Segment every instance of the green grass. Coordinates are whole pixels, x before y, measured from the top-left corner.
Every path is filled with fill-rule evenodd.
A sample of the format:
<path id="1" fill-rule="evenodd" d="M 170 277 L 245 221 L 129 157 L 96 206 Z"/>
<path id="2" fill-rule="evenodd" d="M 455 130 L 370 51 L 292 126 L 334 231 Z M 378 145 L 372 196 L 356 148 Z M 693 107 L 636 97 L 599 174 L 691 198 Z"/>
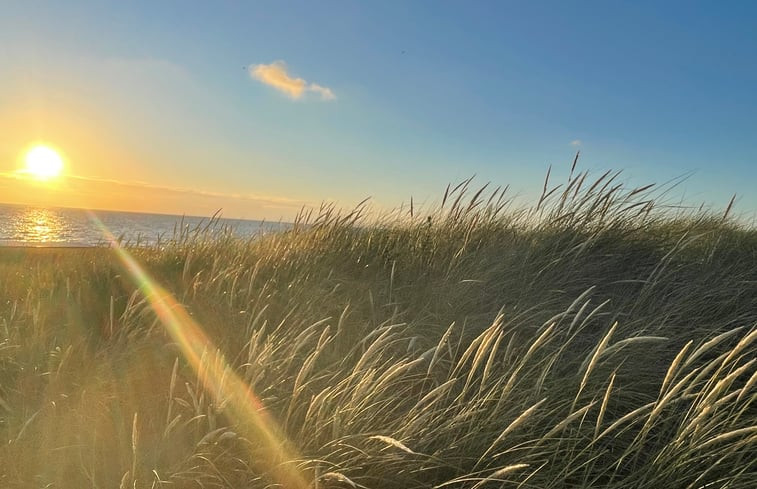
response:
<path id="1" fill-rule="evenodd" d="M 183 232 L 161 247 L 129 249 L 138 262 L 182 304 L 208 337 L 207 348 L 195 364 L 190 363 L 114 252 L 107 250 L 0 250 L 0 488 L 265 488 L 279 480 L 263 442 L 245 422 L 240 398 L 224 398 L 236 378 L 248 385 L 285 436 L 293 460 L 276 459 L 322 489 L 339 477 L 368 488 L 487 487 L 748 488 L 757 480 L 757 368 L 757 233 L 722 212 L 689 212 L 665 204 L 665 190 L 624 188 L 611 173 L 593 182 L 580 173 L 561 186 L 545 185 L 543 196 L 531 207 L 516 208 L 502 190 L 469 190 L 469 182 L 447 191 L 437 206 L 423 210 L 415 207 L 376 217 L 364 206 L 345 214 L 327 206 L 300 219 L 290 231 L 242 241 L 227 233 Z"/>

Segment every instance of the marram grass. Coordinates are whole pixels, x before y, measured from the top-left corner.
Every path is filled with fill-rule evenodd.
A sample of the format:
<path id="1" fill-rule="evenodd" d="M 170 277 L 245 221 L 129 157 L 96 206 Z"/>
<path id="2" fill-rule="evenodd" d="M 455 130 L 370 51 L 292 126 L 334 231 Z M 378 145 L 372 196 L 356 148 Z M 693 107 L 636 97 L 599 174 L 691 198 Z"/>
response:
<path id="1" fill-rule="evenodd" d="M 408 208 L 373 218 L 364 205 L 347 214 L 328 206 L 301 216 L 291 230 L 243 241 L 217 229 L 179 230 L 173 240 L 154 247 L 127 247 L 123 251 L 168 294 L 161 306 L 114 250 L 0 250 L 0 488 L 262 488 L 303 483 L 312 487 L 421 488 L 749 488 L 757 481 L 757 231 L 736 222 L 729 212 L 688 212 L 664 204 L 665 193 L 652 187 L 628 189 L 610 172 L 593 181 L 585 174 L 571 175 L 565 184 L 553 187 L 546 181 L 543 194 L 532 207 L 516 208 L 502 189 L 470 191 L 470 181 L 448 190 L 434 209 Z M 191 350 L 163 322 L 176 313 L 199 328 Z M 270 425 L 270 440 L 245 426 L 240 412 L 257 413 Z M 248 397 L 232 398 L 238 384 Z M 281 443 L 275 458 L 270 454 L 271 443 Z"/>

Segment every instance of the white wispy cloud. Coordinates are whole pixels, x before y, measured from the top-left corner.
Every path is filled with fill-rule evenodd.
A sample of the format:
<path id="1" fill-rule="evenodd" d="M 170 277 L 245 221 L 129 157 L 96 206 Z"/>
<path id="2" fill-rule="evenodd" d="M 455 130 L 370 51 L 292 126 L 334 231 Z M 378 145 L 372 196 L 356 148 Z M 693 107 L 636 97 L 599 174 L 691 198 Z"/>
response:
<path id="1" fill-rule="evenodd" d="M 309 91 L 315 92 L 319 94 L 323 100 L 332 100 L 336 99 L 336 97 L 332 90 L 326 87 L 321 86 L 314 83 L 311 83 L 308 88 Z"/>
<path id="2" fill-rule="evenodd" d="M 572 141 L 571 140 L 570 145 L 575 147 L 579 147 L 582 145 L 582 141 L 580 139 L 576 139 Z"/>
<path id="3" fill-rule="evenodd" d="M 249 71 L 251 77 L 278 90 L 294 100 L 300 99 L 308 92 L 318 94 L 322 100 L 332 100 L 336 99 L 334 92 L 329 88 L 292 76 L 288 73 L 285 61 L 275 61 L 269 64 L 259 64 L 250 66 Z"/>
<path id="4" fill-rule="evenodd" d="M 55 182 L 41 182 L 16 171 L 0 172 L 0 195 L 4 202 L 37 205 L 52 205 L 64 207 L 81 207 L 97 209 L 106 209 L 208 216 L 221 208 L 228 217 L 283 218 L 290 219 L 304 207 L 314 207 L 314 202 L 275 196 L 250 193 L 229 193 L 201 190 L 183 187 L 162 185 L 136 181 L 122 181 L 102 178 L 68 175 Z"/>

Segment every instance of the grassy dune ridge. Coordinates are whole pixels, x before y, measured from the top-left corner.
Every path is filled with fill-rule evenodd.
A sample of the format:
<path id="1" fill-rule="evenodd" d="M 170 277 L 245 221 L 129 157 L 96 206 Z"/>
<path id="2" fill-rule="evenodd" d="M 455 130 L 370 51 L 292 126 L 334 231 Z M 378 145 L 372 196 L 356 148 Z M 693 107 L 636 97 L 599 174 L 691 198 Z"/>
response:
<path id="1" fill-rule="evenodd" d="M 289 231 L 244 241 L 227 234 L 185 230 L 164 247 L 129 249 L 138 262 L 182 304 L 212 342 L 193 367 L 112 250 L 0 250 L 0 487 L 265 488 L 279 481 L 262 442 L 240 423 L 234 400 L 224 400 L 224 385 L 204 386 L 197 377 L 221 371 L 220 385 L 238 378 L 249 386 L 286 439 L 293 461 L 278 460 L 316 487 L 423 488 L 523 487 L 748 488 L 757 480 L 757 367 L 757 230 L 741 226 L 725 212 L 688 212 L 661 204 L 665 189 L 624 187 L 613 172 L 593 179 L 581 172 L 557 187 L 545 182 L 543 195 L 530 207 L 516 208 L 502 189 L 472 189 L 470 181 L 448 189 L 435 209 L 408 208 L 376 218 L 365 205 L 346 213 L 327 206 L 302 216 Z"/>

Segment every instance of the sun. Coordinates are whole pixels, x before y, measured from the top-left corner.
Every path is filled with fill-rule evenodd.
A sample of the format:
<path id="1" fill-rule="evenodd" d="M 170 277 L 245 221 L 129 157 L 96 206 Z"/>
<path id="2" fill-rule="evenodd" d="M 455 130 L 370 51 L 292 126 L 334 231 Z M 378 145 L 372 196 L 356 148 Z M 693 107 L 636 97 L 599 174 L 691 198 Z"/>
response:
<path id="1" fill-rule="evenodd" d="M 63 159 L 57 151 L 45 145 L 35 145 L 26 152 L 24 159 L 26 168 L 22 171 L 40 180 L 49 180 L 60 176 L 64 166 Z"/>

